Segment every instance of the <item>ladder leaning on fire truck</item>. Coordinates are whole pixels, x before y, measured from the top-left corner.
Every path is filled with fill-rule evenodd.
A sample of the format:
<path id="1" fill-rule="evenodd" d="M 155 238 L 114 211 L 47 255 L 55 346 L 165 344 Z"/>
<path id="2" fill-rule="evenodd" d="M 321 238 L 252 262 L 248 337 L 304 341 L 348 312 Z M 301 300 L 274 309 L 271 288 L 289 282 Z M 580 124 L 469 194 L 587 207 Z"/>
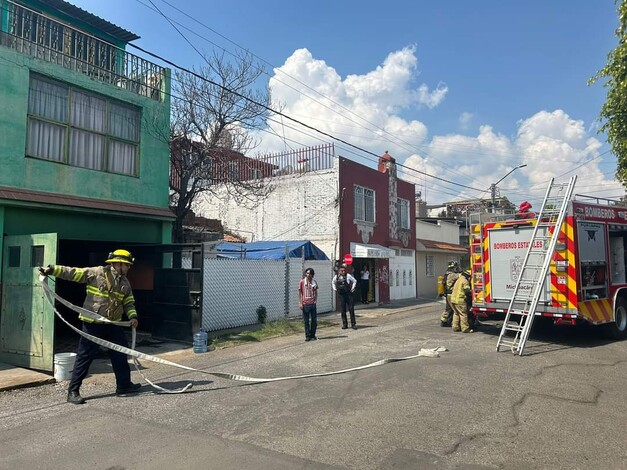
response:
<path id="1" fill-rule="evenodd" d="M 573 175 L 567 183 L 556 183 L 551 179 L 535 224 L 529 245 L 518 276 L 497 343 L 496 350 L 503 346 L 509 346 L 514 354 L 522 355 L 533 323 L 536 308 L 541 297 L 549 270 L 553 253 L 566 215 L 577 177 Z M 514 338 L 506 336 L 507 332 L 514 332 Z M 518 317 L 518 323 L 512 319 Z"/>

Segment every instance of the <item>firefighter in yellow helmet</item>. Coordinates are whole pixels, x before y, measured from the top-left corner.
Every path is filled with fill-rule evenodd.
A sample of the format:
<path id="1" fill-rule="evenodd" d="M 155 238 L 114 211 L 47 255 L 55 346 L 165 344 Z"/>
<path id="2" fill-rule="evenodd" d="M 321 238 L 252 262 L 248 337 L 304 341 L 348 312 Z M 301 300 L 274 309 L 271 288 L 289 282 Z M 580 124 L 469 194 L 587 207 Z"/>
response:
<path id="1" fill-rule="evenodd" d="M 451 303 L 454 313 L 452 323 L 453 331 L 466 333 L 470 333 L 474 332 L 469 323 L 468 299 L 471 294 L 471 287 L 470 285 L 471 271 L 466 269 L 455 282 L 451 296 Z"/>
<path id="2" fill-rule="evenodd" d="M 129 250 L 117 249 L 108 255 L 105 266 L 80 268 L 55 265 L 39 268 L 41 275 L 51 275 L 64 280 L 86 284 L 86 296 L 83 307 L 96 313 L 112 321 L 121 321 L 124 317 L 131 321 L 131 326 L 135 328 L 138 326 L 137 314 L 131 286 L 126 274 L 135 261 Z M 78 345 L 76 361 L 68 388 L 67 401 L 74 404 L 81 404 L 85 402 L 79 391 L 82 382 L 87 375 L 91 364 L 99 349 L 97 344 L 81 336 Z M 97 321 L 79 314 L 83 323 L 82 330 L 88 334 L 123 346 L 128 347 L 124 329 L 120 326 Z M 127 355 L 109 349 L 111 363 L 116 379 L 116 394 L 120 395 L 137 392 L 141 385 L 132 383 Z"/>

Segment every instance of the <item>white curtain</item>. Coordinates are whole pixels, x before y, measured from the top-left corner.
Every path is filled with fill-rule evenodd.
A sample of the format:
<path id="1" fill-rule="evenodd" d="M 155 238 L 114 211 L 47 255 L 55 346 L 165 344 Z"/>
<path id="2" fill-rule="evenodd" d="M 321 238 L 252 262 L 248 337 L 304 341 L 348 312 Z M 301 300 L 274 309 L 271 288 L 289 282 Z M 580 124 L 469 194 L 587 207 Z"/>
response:
<path id="1" fill-rule="evenodd" d="M 34 78 L 30 81 L 29 106 L 29 114 L 34 115 L 61 122 L 67 122 L 67 114 L 68 88 L 45 81 Z"/>
<path id="2" fill-rule="evenodd" d="M 31 118 L 29 122 L 27 150 L 27 154 L 31 156 L 57 161 L 63 161 L 63 152 L 65 137 L 65 127 L 59 126 Z"/>
<path id="3" fill-rule="evenodd" d="M 364 200 L 363 192 L 363 188 L 356 186 L 354 189 L 354 218 L 358 220 L 365 220 L 364 215 L 363 198 Z"/>
<path id="4" fill-rule="evenodd" d="M 140 115 L 139 110 L 110 103 L 109 110 L 109 127 L 108 131 L 109 135 L 132 142 L 139 142 L 140 130 Z M 109 139 L 108 162 L 108 171 L 125 174 L 135 175 L 136 157 L 136 153 L 137 145 L 130 143 Z"/>
<path id="5" fill-rule="evenodd" d="M 29 100 L 29 130 L 27 146 L 28 155 L 56 161 L 65 161 L 65 148 L 69 123 L 69 164 L 75 166 L 136 176 L 137 154 L 140 136 L 140 113 L 139 109 L 117 104 L 88 93 L 73 89 L 70 96 L 68 87 L 37 78 L 31 78 Z M 105 164 L 105 148 L 107 148 L 107 158 L 109 163 Z"/>
<path id="6" fill-rule="evenodd" d="M 61 122 L 67 122 L 67 113 L 68 91 L 67 87 L 56 85 L 46 81 L 33 78 L 30 83 L 29 102 L 28 111 L 30 116 L 36 116 Z M 65 127 L 31 118 L 29 120 L 29 129 L 27 147 L 28 155 L 44 158 L 56 161 L 62 161 L 65 136 Z"/>
<path id="7" fill-rule="evenodd" d="M 76 129 L 72 129 L 70 139 L 70 157 L 69 162 L 71 165 L 98 170 L 104 170 L 104 146 L 105 140 L 104 136 Z"/>
<path id="8" fill-rule="evenodd" d="M 374 198 L 374 191 L 369 189 L 364 189 L 364 209 L 365 221 L 373 222 L 375 221 Z"/>
<path id="9" fill-rule="evenodd" d="M 131 175 L 135 175 L 135 166 L 136 146 L 132 144 L 111 140 L 109 142 L 109 166 L 108 170 L 112 172 Z"/>
<path id="10" fill-rule="evenodd" d="M 102 99 L 96 97 L 92 95 L 84 94 L 73 90 L 71 104 L 72 114 L 70 123 L 74 126 L 102 133 L 106 132 L 105 123 L 106 102 Z"/>
<path id="11" fill-rule="evenodd" d="M 111 102 L 109 110 L 109 134 L 116 137 L 134 142 L 139 142 L 139 110 L 117 105 L 112 103 Z"/>

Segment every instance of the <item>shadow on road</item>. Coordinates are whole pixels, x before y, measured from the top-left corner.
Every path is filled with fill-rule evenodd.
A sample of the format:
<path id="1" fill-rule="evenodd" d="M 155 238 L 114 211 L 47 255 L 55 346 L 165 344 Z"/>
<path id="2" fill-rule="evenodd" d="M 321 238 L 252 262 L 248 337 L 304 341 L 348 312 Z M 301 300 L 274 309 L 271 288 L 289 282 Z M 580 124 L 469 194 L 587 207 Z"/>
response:
<path id="1" fill-rule="evenodd" d="M 524 351 L 524 355 L 533 355 L 553 352 L 555 351 L 574 348 L 593 348 L 602 346 L 617 341 L 606 337 L 601 327 L 588 324 L 583 324 L 572 326 L 555 326 L 550 320 L 542 318 L 536 318 L 532 326 L 532 330 Z M 503 320 L 481 320 L 477 332 L 493 336 L 496 344 L 496 340 L 501 331 Z M 512 337 L 514 333 L 508 333 L 508 336 Z"/>

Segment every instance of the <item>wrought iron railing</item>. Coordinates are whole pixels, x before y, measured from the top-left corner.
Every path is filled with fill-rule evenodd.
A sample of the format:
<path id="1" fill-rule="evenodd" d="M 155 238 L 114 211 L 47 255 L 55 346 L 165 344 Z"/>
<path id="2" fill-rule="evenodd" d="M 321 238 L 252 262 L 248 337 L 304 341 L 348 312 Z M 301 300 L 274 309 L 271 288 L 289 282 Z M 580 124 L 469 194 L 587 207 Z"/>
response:
<path id="1" fill-rule="evenodd" d="M 334 143 L 329 143 L 305 148 L 265 155 L 256 158 L 262 161 L 276 166 L 275 175 L 282 175 L 318 171 L 333 168 L 335 157 Z"/>
<path id="2" fill-rule="evenodd" d="M 68 69 L 81 72 L 99 80 L 156 100 L 162 100 L 164 89 L 165 69 L 142 58 L 129 53 L 111 44 L 44 15 L 11 2 L 1 2 L 0 18 L 8 20 L 1 23 L 0 44 L 33 57 L 57 64 Z"/>

